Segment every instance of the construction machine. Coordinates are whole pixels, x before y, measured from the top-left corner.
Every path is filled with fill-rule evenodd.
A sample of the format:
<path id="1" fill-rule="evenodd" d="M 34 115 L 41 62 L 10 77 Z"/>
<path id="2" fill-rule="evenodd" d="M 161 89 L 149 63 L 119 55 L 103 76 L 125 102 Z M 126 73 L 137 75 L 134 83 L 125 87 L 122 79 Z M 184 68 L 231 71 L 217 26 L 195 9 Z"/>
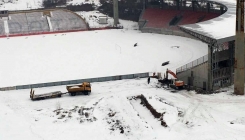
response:
<path id="1" fill-rule="evenodd" d="M 79 94 L 83 93 L 81 94 L 89 95 L 91 92 L 91 84 L 88 82 L 83 82 L 83 83 L 78 85 L 74 85 L 66 86 L 68 92 L 71 96 L 75 96 L 75 95 Z"/>
<path id="2" fill-rule="evenodd" d="M 87 95 L 89 95 L 91 92 L 91 84 L 88 82 L 83 82 L 83 83 L 76 85 L 72 85 L 66 86 L 68 92 L 64 92 L 64 93 L 60 91 L 48 92 L 50 93 L 35 94 L 35 93 L 34 89 L 31 89 L 30 94 L 31 101 L 32 100 L 40 100 L 49 98 L 53 98 L 60 97 L 64 94 L 68 93 L 72 96 L 73 96 L 77 95 L 81 93 Z"/>
<path id="3" fill-rule="evenodd" d="M 177 79 L 177 75 L 173 72 L 172 71 L 167 69 L 166 72 L 166 74 L 164 74 L 164 78 L 163 79 L 159 79 L 158 81 L 163 84 L 167 85 L 169 87 L 179 90 L 179 89 L 183 89 L 185 86 L 184 81 L 178 80 Z M 175 79 L 168 79 L 168 74 L 172 75 Z"/>

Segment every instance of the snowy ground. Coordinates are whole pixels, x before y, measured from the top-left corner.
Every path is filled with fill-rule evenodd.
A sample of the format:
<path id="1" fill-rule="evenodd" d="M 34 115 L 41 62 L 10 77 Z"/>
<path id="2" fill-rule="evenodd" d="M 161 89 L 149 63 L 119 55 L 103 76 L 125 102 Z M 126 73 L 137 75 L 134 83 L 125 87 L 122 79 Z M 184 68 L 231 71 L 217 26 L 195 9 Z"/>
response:
<path id="1" fill-rule="evenodd" d="M 3 0 L 6 2 L 2 2 L 2 0 L 0 0 L 0 10 L 21 10 L 34 9 L 41 8 L 42 6 L 42 1 L 44 0 L 11 0 L 14 2 L 8 2 L 8 0 Z"/>
<path id="2" fill-rule="evenodd" d="M 0 10 L 24 10 L 33 9 L 42 8 L 42 4 L 43 0 L 0 0 Z M 99 1 L 100 0 L 73 0 L 69 2 L 67 2 L 67 5 L 72 5 L 89 4 L 93 4 L 97 6 L 100 6 L 101 5 Z"/>
<path id="3" fill-rule="evenodd" d="M 175 93 L 162 88 L 156 88 L 156 80 L 152 79 L 148 86 L 146 79 L 134 80 L 124 80 L 111 82 L 95 83 L 92 84 L 92 92 L 90 96 L 81 95 L 73 97 L 68 95 L 64 95 L 60 98 L 49 99 L 37 101 L 31 101 L 29 98 L 29 90 L 7 91 L 0 94 L 0 126 L 0 139 L 7 140 L 32 139 L 36 140 L 40 139 L 51 140 L 55 139 L 64 140 L 68 139 L 75 140 L 85 139 L 96 140 L 111 140 L 115 139 L 120 140 L 128 139 L 133 140 L 159 140 L 163 139 L 172 140 L 216 140 L 220 139 L 225 140 L 243 140 L 245 137 L 245 112 L 243 111 L 245 107 L 244 101 L 245 97 L 235 96 L 231 94 L 231 88 L 226 92 L 210 95 L 202 95 L 192 92 L 182 91 Z M 143 94 L 157 111 L 164 113 L 164 119 L 168 127 L 161 126 L 159 121 L 153 117 L 149 110 L 142 106 L 138 100 L 128 100 L 128 98 L 136 95 Z M 58 90 L 65 91 L 65 86 L 60 86 L 56 87 L 35 89 L 38 93 Z"/>
<path id="4" fill-rule="evenodd" d="M 181 37 L 156 34 L 142 33 L 137 30 L 120 29 L 120 30 L 87 31 L 81 32 L 60 34 L 20 37 L 4 38 L 0 39 L 1 44 L 0 60 L 1 66 L 0 75 L 1 79 L 0 83 L 0 87 L 47 82 L 70 80 L 117 75 L 137 73 L 148 72 L 165 72 L 166 67 L 173 71 L 177 68 L 202 56 L 207 54 L 207 45 L 199 41 Z M 170 61 L 169 65 L 162 67 L 161 64 L 166 61 Z M 135 42 L 139 46 L 134 47 Z M 174 46 L 180 46 L 178 48 Z"/>
<path id="5" fill-rule="evenodd" d="M 30 89 L 22 90 L 0 92 L 0 139 L 8 140 L 31 139 L 53 140 L 54 139 L 64 140 L 68 139 L 75 140 L 85 139 L 96 140 L 122 140 L 126 139 L 133 140 L 160 140 L 164 139 L 173 140 L 243 140 L 245 137 L 245 112 L 243 111 L 245 107 L 245 96 L 236 96 L 232 95 L 232 87 L 225 89 L 221 93 L 209 95 L 201 95 L 191 91 L 185 91 L 173 92 L 164 88 L 160 88 L 155 79 L 151 79 L 151 84 L 147 84 L 147 79 L 134 79 L 130 80 L 125 80 L 96 83 L 92 83 L 92 90 L 91 95 L 87 96 L 83 95 L 72 97 L 68 95 L 64 95 L 60 98 L 49 99 L 37 101 L 31 101 L 29 97 Z M 4 38 L 0 39 L 1 44 L 0 61 L 1 65 L 0 76 L 1 80 L 0 85 L 4 86 L 42 82 L 73 79 L 142 72 L 163 72 L 167 68 L 174 70 L 178 67 L 207 54 L 207 45 L 199 41 L 181 37 L 153 34 L 142 33 L 137 30 L 131 30 L 134 25 L 126 22 L 130 28 L 119 30 L 89 31 L 82 32 L 23 37 Z M 140 100 L 128 100 L 133 96 L 141 95 L 145 96 L 151 105 L 159 112 L 163 114 L 163 119 L 166 123 L 168 127 L 163 127 L 158 119 L 154 118 L 150 111 L 140 104 Z M 52 87 L 35 89 L 35 93 L 39 94 L 54 91 L 59 91 L 66 92 L 65 86 Z M 170 61 L 169 65 L 162 67 L 161 63 L 165 61 Z M 132 46 L 137 42 L 137 47 Z"/>

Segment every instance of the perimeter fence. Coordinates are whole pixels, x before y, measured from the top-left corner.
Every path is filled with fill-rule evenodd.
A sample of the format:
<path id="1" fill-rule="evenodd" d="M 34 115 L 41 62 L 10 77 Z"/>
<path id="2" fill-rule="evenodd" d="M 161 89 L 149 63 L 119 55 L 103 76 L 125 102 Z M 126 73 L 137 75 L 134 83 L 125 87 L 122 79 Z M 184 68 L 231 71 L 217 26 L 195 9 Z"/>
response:
<path id="1" fill-rule="evenodd" d="M 150 77 L 149 76 L 149 72 L 145 72 L 147 73 L 141 73 L 131 74 L 123 75 L 111 76 L 103 77 L 93 78 L 81 79 L 73 80 L 61 81 L 53 82 L 41 83 L 33 84 L 21 85 L 5 87 L 0 87 L 0 91 L 18 90 L 24 89 L 37 88 L 47 87 L 56 86 L 67 85 L 74 84 L 78 84 L 84 82 L 100 82 L 111 81 L 127 79 L 142 78 Z"/>

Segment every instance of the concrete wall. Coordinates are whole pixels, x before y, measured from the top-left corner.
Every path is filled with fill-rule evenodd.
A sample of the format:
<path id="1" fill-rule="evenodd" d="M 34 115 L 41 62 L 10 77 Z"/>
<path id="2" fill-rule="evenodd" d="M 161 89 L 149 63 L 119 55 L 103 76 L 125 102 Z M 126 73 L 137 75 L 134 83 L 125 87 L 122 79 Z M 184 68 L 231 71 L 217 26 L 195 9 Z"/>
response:
<path id="1" fill-rule="evenodd" d="M 138 25 L 140 30 L 144 27 L 147 22 L 146 20 L 142 19 L 141 18 L 138 22 Z"/>
<path id="2" fill-rule="evenodd" d="M 146 33 L 155 33 L 168 35 L 172 35 L 186 37 L 194 39 L 196 39 L 196 38 L 190 35 L 179 30 L 161 28 L 157 28 L 143 27 L 141 30 L 141 32 Z M 143 23 L 138 23 L 141 24 Z"/>
<path id="3" fill-rule="evenodd" d="M 140 78 L 144 78 L 149 77 L 149 73 L 148 72 L 146 73 L 139 73 L 133 74 L 121 75 L 113 76 L 103 77 L 93 78 L 81 79 L 65 81 L 50 82 L 46 83 L 39 83 L 35 84 L 21 85 L 6 87 L 0 87 L 0 91 L 17 90 L 23 89 L 38 88 L 45 87 L 58 86 L 63 85 L 78 84 L 86 81 L 87 82 L 100 82 L 111 81 L 127 79 L 132 79 L 140 77 Z"/>
<path id="4" fill-rule="evenodd" d="M 178 73 L 177 74 L 178 79 L 179 79 L 185 82 L 185 84 L 187 84 L 191 86 L 193 86 L 204 89 L 207 89 L 208 75 L 208 63 L 206 62 L 200 65 L 198 65 L 192 68 L 182 72 Z M 206 82 L 206 86 L 204 86 L 204 82 Z"/>

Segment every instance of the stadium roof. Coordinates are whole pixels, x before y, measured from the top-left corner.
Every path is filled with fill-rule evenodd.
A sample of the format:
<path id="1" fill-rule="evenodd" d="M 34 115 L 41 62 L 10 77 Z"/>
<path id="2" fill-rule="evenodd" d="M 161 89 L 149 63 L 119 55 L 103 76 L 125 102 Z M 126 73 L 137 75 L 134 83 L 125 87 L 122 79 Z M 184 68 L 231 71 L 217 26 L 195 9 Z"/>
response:
<path id="1" fill-rule="evenodd" d="M 236 12 L 236 0 L 212 0 L 212 2 L 216 2 L 221 4 L 227 7 L 228 10 L 223 14 L 216 18 L 206 21 L 198 23 L 193 24 L 185 25 L 180 26 L 180 27 L 196 33 L 200 35 L 208 37 L 212 39 L 217 40 L 217 42 L 225 42 L 233 40 L 235 40 L 235 36 Z"/>

